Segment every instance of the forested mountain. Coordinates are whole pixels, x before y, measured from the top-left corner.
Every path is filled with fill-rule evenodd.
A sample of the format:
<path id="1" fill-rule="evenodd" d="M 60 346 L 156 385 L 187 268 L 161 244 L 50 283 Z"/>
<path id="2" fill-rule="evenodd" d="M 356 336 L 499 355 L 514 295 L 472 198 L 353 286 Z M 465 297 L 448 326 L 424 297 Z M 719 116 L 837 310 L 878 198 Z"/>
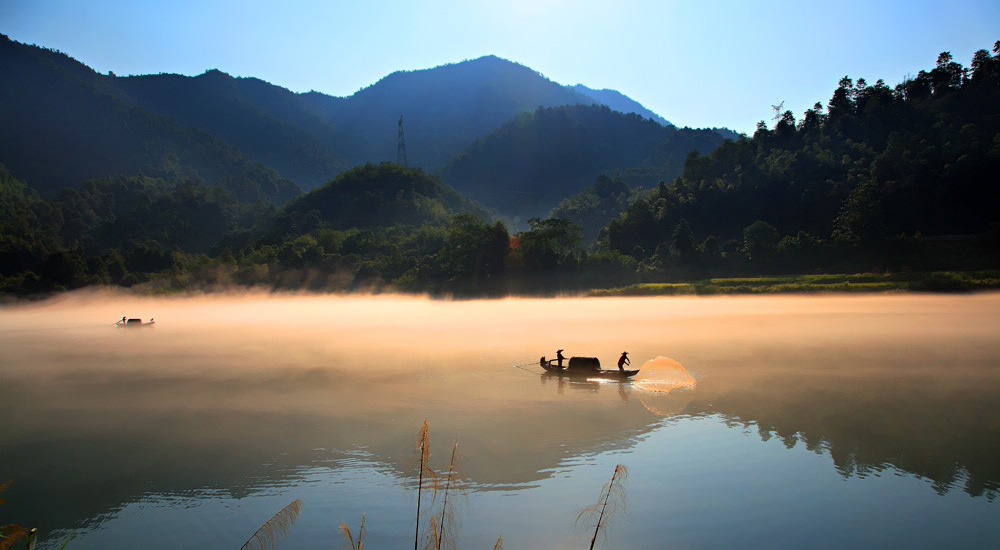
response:
<path id="1" fill-rule="evenodd" d="M 299 192 L 295 184 L 278 176 L 271 169 L 250 160 L 233 147 L 207 134 L 179 125 L 176 121 L 135 107 L 119 97 L 114 86 L 115 78 L 101 75 L 61 53 L 21 44 L 0 36 L 0 114 L 0 161 L 21 180 L 42 191 L 49 192 L 76 185 L 85 180 L 113 175 L 145 174 L 180 181 L 188 179 L 202 180 L 225 188 L 244 201 L 284 202 Z"/>
<path id="2" fill-rule="evenodd" d="M 298 94 L 255 78 L 235 78 L 216 69 L 195 77 L 167 74 L 136 76 L 115 79 L 113 84 L 123 98 L 147 111 L 170 117 L 182 125 L 206 132 L 232 145 L 255 161 L 270 167 L 284 177 L 296 182 L 306 189 L 314 187 L 350 166 L 337 152 L 345 138 L 337 135 L 333 122 L 322 112 L 313 107 Z"/>
<path id="3" fill-rule="evenodd" d="M 524 111 L 533 111 L 536 107 L 595 103 L 592 99 L 571 89 L 551 81 L 530 68 L 492 55 L 424 70 L 395 72 L 338 103 L 329 103 L 329 115 L 346 134 L 351 136 L 352 148 L 344 153 L 355 163 L 396 159 L 396 121 L 403 115 L 409 164 L 435 170 L 462 148 Z"/>
<path id="4" fill-rule="evenodd" d="M 776 270 L 926 268 L 969 267 L 996 262 L 1000 213 L 1000 41 L 992 54 L 983 49 L 975 53 L 969 70 L 953 60 L 949 52 L 941 53 L 934 68 L 891 88 L 880 79 L 871 86 L 863 79 L 843 78 L 825 107 L 818 103 L 799 120 L 787 111 L 771 130 L 762 121 L 753 137 L 726 143 L 707 156 L 692 155 L 685 164 L 683 174 L 672 183 L 659 185 L 647 196 L 633 203 L 607 227 L 606 242 L 611 249 L 626 253 L 653 266 L 759 272 Z"/>
<path id="5" fill-rule="evenodd" d="M 492 55 L 424 70 L 395 72 L 350 96 L 339 98 L 313 92 L 298 94 L 255 78 L 236 78 L 215 69 L 194 77 L 170 74 L 119 77 L 99 74 L 64 54 L 39 47 L 17 43 L 4 36 L 0 40 L 0 66 L 6 77 L 0 85 L 1 112 L 5 123 L 0 131 L 0 161 L 31 186 L 50 191 L 97 177 L 142 173 L 171 179 L 198 178 L 211 183 L 234 178 L 245 193 L 262 184 L 280 202 L 295 193 L 282 178 L 309 190 L 353 165 L 396 159 L 397 120 L 403 115 L 408 164 L 436 171 L 461 150 L 520 114 L 540 107 L 603 103 L 653 117 L 657 116 L 618 92 L 560 85 L 527 67 Z"/>
<path id="6" fill-rule="evenodd" d="M 633 113 L 645 118 L 651 119 L 665 126 L 672 126 L 672 124 L 661 116 L 651 111 L 638 102 L 616 90 L 608 89 L 604 89 L 598 90 L 590 88 L 582 84 L 577 84 L 571 88 L 576 91 L 594 100 L 594 102 L 608 106 L 611 109 L 626 114 Z"/>
<path id="7" fill-rule="evenodd" d="M 474 199 L 507 214 L 524 217 L 543 216 L 562 199 L 588 186 L 598 174 L 629 170 L 630 185 L 653 184 L 662 179 L 671 179 L 680 173 L 684 160 L 691 151 L 709 152 L 724 140 L 714 131 L 666 127 L 635 114 L 623 114 L 599 105 L 543 108 L 521 115 L 475 143 L 452 161 L 441 173 L 444 181 Z"/>

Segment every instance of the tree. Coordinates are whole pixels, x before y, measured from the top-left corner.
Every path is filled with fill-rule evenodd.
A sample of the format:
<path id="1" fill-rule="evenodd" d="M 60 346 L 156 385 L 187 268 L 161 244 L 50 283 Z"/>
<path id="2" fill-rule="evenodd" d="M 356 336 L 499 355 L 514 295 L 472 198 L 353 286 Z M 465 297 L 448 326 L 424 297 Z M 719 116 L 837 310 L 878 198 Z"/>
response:
<path id="1" fill-rule="evenodd" d="M 761 262 L 768 261 L 773 255 L 777 247 L 780 236 L 777 230 L 773 225 L 761 220 L 758 220 L 743 229 L 743 250 L 748 259 L 755 262 Z"/>
<path id="2" fill-rule="evenodd" d="M 575 265 L 580 251 L 579 244 L 582 238 L 582 231 L 577 225 L 567 220 L 552 218 L 542 220 L 534 218 L 529 220 L 530 230 L 519 234 L 519 249 L 524 267 L 530 271 L 542 271 L 562 266 Z"/>
<path id="3" fill-rule="evenodd" d="M 698 261 L 698 252 L 695 246 L 695 239 L 689 223 L 686 219 L 681 219 L 672 233 L 669 248 L 670 255 L 680 266 L 691 266 Z"/>

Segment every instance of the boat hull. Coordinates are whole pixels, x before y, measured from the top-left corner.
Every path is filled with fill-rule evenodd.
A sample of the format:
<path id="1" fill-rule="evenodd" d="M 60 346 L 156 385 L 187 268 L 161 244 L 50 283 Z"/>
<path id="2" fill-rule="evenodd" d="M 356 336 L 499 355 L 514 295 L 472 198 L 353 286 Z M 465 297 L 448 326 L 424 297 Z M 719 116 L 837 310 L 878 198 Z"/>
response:
<path id="1" fill-rule="evenodd" d="M 569 369 L 552 366 L 545 368 L 547 374 L 555 376 L 561 376 L 583 378 L 627 379 L 637 374 L 639 369 L 631 369 L 622 371 L 617 369 L 587 370 Z"/>

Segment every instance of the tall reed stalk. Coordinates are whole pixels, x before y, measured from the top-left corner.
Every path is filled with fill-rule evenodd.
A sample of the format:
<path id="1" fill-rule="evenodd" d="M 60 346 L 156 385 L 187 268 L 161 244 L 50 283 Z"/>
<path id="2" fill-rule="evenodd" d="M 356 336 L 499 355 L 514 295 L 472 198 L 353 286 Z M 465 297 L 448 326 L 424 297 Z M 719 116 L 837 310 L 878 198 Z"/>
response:
<path id="1" fill-rule="evenodd" d="M 437 538 L 436 550 L 440 550 L 445 536 L 445 522 L 448 515 L 448 496 L 454 470 L 457 450 L 459 442 L 455 441 L 452 450 L 444 493 L 439 530 L 439 535 Z"/>
<path id="2" fill-rule="evenodd" d="M 276 539 L 278 535 L 284 536 L 293 523 L 295 522 L 300 512 L 302 504 L 301 500 L 295 499 L 279 511 L 262 525 L 241 547 L 240 550 L 245 550 L 273 548 Z"/>
<path id="3" fill-rule="evenodd" d="M 365 534 L 365 524 L 366 518 L 363 512 L 360 525 L 358 532 L 358 536 L 356 542 L 346 522 L 342 522 L 339 527 L 342 534 L 350 542 L 352 550 L 363 550 L 363 538 Z"/>
<path id="4" fill-rule="evenodd" d="M 426 470 L 430 470 L 427 464 L 429 457 L 429 430 L 428 421 L 425 419 L 422 427 L 418 433 L 417 445 L 417 449 L 420 455 L 419 460 L 420 464 L 418 478 L 418 493 L 416 515 L 416 520 L 414 550 L 418 550 L 421 512 L 421 504 L 424 474 Z"/>
<path id="5" fill-rule="evenodd" d="M 624 482 L 628 474 L 627 466 L 618 463 L 609 482 L 602 487 L 602 491 L 597 503 L 581 511 L 578 515 L 578 522 L 583 518 L 598 515 L 589 548 L 593 550 L 597 539 L 602 530 L 606 528 L 607 524 L 620 509 L 624 509 L 625 501 Z"/>

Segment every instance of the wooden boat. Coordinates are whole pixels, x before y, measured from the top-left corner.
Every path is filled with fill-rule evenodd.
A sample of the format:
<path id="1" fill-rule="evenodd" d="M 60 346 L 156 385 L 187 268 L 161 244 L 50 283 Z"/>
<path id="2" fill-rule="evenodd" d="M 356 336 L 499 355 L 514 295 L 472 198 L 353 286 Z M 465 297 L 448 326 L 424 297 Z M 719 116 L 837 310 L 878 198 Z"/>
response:
<path id="1" fill-rule="evenodd" d="M 542 357 L 539 364 L 549 375 L 585 378 L 626 379 L 637 374 L 640 369 L 629 369 L 625 370 L 611 369 L 601 369 L 599 359 L 588 357 L 571 357 L 567 365 L 563 367 L 559 367 L 551 363 Z"/>
<path id="2" fill-rule="evenodd" d="M 143 322 L 141 319 L 135 318 L 133 319 L 124 319 L 117 322 L 116 326 L 120 328 L 141 328 L 150 327 L 155 325 L 155 320 L 151 318 L 149 322 Z"/>

